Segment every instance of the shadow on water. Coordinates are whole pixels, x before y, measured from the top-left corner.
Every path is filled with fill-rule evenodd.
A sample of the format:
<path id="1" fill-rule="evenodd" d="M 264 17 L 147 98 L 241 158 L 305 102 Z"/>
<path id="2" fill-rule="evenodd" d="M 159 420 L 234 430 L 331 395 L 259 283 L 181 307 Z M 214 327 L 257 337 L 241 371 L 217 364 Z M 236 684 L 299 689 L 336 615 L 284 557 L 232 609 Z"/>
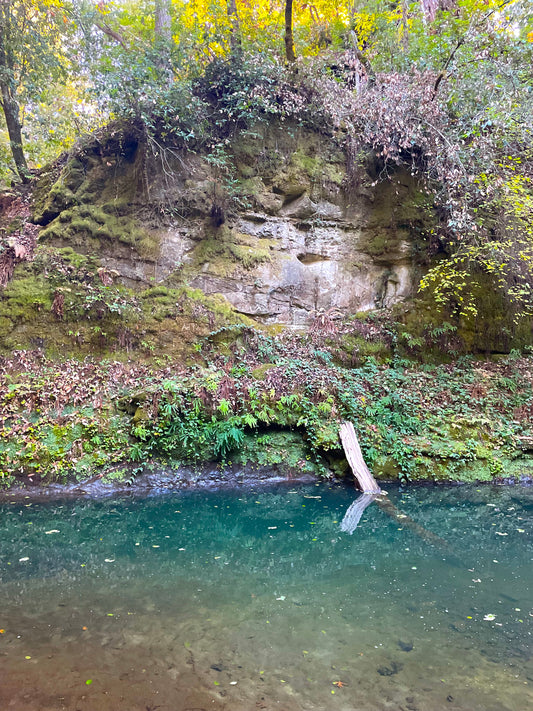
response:
<path id="1" fill-rule="evenodd" d="M 449 563 L 458 567 L 467 567 L 457 554 L 453 551 L 447 541 L 423 527 L 395 506 L 388 498 L 386 492 L 378 493 L 362 493 L 348 508 L 340 525 L 340 530 L 351 535 L 356 529 L 365 510 L 372 502 L 376 501 L 379 508 L 396 521 L 407 527 L 423 540 L 445 552 Z"/>

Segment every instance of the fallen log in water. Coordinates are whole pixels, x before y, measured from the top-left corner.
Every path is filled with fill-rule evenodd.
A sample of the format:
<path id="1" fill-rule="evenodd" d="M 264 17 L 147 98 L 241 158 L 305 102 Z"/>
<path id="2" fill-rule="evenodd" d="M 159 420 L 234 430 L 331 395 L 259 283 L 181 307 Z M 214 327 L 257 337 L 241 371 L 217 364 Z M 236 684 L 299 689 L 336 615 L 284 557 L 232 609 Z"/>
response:
<path id="1" fill-rule="evenodd" d="M 409 516 L 405 514 L 390 501 L 387 496 L 382 496 L 377 499 L 377 506 L 399 524 L 403 527 L 407 528 L 414 532 L 419 537 L 432 545 L 444 550 L 450 551 L 448 543 L 439 536 L 421 526 Z"/>
<path id="2" fill-rule="evenodd" d="M 364 511 L 374 500 L 380 510 L 387 514 L 403 528 L 408 528 L 426 542 L 450 554 L 449 562 L 460 567 L 462 564 L 453 553 L 447 542 L 437 535 L 423 527 L 396 507 L 388 498 L 386 492 L 382 491 L 379 493 L 363 493 L 348 508 L 340 525 L 340 530 L 347 533 L 352 534 L 357 527 Z"/>
<path id="3" fill-rule="evenodd" d="M 340 529 L 350 533 L 355 530 L 363 512 L 367 506 L 375 499 L 379 508 L 397 522 L 413 531 L 418 536 L 429 543 L 442 549 L 449 550 L 448 543 L 435 534 L 425 529 L 408 516 L 402 512 L 387 498 L 386 493 L 382 491 L 370 471 L 363 458 L 356 433 L 352 423 L 344 421 L 340 428 L 340 437 L 346 456 L 347 460 L 364 495 L 355 501 L 348 510 Z"/>
<path id="4" fill-rule="evenodd" d="M 356 433 L 352 423 L 345 422 L 341 424 L 339 435 L 345 452 L 346 458 L 363 493 L 381 493 L 381 490 L 364 461 L 361 451 Z"/>

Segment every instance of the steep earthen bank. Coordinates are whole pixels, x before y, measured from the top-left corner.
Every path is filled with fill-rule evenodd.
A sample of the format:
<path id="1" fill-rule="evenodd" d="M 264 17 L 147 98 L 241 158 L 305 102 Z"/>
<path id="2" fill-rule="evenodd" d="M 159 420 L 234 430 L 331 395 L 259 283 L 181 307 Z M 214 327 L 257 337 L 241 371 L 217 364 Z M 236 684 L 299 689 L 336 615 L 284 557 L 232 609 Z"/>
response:
<path id="1" fill-rule="evenodd" d="M 267 337 L 249 327 L 238 336 L 230 329 L 222 332 L 231 335 L 231 343 L 205 340 L 199 355 L 205 364 L 185 367 L 174 361 L 164 365 L 113 361 L 48 360 L 39 352 L 19 352 L 11 359 L 0 358 L 0 469 L 2 486 L 34 489 L 43 485 L 68 484 L 63 493 L 103 493 L 129 487 L 139 479 L 141 488 L 200 486 L 275 476 L 295 479 L 305 476 L 352 479 L 339 440 L 339 424 L 346 419 L 355 423 L 366 460 L 379 480 L 498 482 L 511 479 L 526 482 L 533 476 L 533 377 L 532 359 L 513 356 L 495 363 L 465 359 L 453 365 L 420 365 L 400 359 L 381 365 L 369 357 L 362 366 L 348 367 L 327 362 L 337 352 L 329 337 L 304 336 Z"/>

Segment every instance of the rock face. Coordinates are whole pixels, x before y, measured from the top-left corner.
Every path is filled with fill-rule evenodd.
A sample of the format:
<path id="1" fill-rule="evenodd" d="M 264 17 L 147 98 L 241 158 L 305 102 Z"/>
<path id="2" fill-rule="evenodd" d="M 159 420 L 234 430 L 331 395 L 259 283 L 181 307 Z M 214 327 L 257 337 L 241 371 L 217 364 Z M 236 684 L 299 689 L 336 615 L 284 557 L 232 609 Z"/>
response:
<path id="1" fill-rule="evenodd" d="M 36 210 L 35 220 L 45 227 L 40 238 L 61 247 L 70 246 L 84 253 L 97 253 L 103 266 L 118 271 L 125 283 L 143 288 L 154 283 L 185 284 L 211 294 L 222 294 L 236 310 L 262 322 L 300 326 L 309 322 L 317 312 L 335 310 L 348 314 L 392 305 L 412 295 L 418 276 L 415 254 L 423 241 L 431 210 L 412 177 L 405 171 L 382 180 L 374 160 L 366 156 L 366 165 L 348 166 L 346 157 L 330 139 L 301 127 L 265 126 L 230 143 L 223 159 L 168 149 L 158 156 L 148 155 L 144 146 L 133 135 L 114 141 L 96 140 L 68 161 Z"/>
<path id="2" fill-rule="evenodd" d="M 325 202 L 311 203 L 307 195 L 294 201 L 303 204 L 304 199 L 316 209 L 311 218 L 302 219 L 289 213 L 292 203 L 273 216 L 262 213 L 244 213 L 236 220 L 232 229 L 244 252 L 248 249 L 253 260 L 254 244 L 268 243 L 268 257 L 258 263 L 245 274 L 240 270 L 222 274 L 217 261 L 205 262 L 200 272 L 192 279 L 192 285 L 208 293 L 221 292 L 237 310 L 260 320 L 298 325 L 305 323 L 313 312 L 332 309 L 355 312 L 387 306 L 410 295 L 413 287 L 413 272 L 411 266 L 411 246 L 407 240 L 398 240 L 396 247 L 377 259 L 365 251 L 363 227 L 355 221 L 347 221 L 341 213 L 336 219 L 319 219 L 320 210 L 332 212 L 336 205 Z"/>

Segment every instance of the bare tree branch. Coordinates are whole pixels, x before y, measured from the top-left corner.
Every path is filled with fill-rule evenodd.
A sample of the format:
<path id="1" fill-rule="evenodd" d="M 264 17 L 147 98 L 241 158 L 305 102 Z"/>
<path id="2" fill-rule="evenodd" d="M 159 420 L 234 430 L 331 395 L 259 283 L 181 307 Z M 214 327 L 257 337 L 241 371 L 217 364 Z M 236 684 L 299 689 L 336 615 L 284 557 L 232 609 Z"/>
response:
<path id="1" fill-rule="evenodd" d="M 124 49 L 128 49 L 124 39 L 119 33 L 111 29 L 107 24 L 95 22 L 95 26 L 102 32 L 106 35 L 110 37 L 120 44 Z"/>

